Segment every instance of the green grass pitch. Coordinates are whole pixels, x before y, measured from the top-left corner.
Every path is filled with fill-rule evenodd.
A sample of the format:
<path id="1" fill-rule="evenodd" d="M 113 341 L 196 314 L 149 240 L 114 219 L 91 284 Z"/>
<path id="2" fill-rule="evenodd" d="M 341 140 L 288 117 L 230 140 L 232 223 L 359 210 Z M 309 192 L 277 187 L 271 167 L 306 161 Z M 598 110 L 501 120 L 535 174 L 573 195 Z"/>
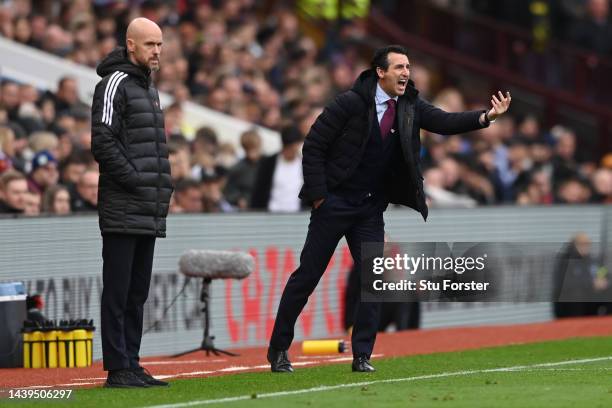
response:
<path id="1" fill-rule="evenodd" d="M 341 407 L 446 407 L 556 407 L 612 407 L 612 338 L 601 337 L 489 348 L 469 351 L 374 360 L 376 374 L 350 373 L 350 364 L 344 364 L 307 368 L 297 368 L 295 374 L 247 373 L 199 379 L 174 380 L 169 388 L 154 388 L 142 390 L 77 389 L 71 400 L 62 403 L 47 401 L 52 406 L 95 407 L 149 407 L 167 404 L 178 407 L 210 406 L 215 407 L 322 407 L 326 408 Z M 41 400 L 35 404 L 23 401 L 14 403 L 4 400 L 0 405 L 40 406 Z"/>

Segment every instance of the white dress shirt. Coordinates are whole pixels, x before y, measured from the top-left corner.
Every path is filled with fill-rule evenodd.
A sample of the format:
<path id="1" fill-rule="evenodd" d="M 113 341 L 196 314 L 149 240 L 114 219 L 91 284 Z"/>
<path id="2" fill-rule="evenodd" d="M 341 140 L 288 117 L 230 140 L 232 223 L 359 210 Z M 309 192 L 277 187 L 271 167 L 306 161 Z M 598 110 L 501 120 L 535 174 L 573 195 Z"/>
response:
<path id="1" fill-rule="evenodd" d="M 296 212 L 300 210 L 301 205 L 301 201 L 298 196 L 303 183 L 303 179 L 301 157 L 298 156 L 294 161 L 286 161 L 279 153 L 274 173 L 270 197 L 268 205 L 268 210 L 272 212 Z"/>
<path id="2" fill-rule="evenodd" d="M 397 102 L 398 98 L 397 96 L 393 97 L 390 96 L 381 88 L 379 83 L 377 83 L 375 98 L 377 116 L 379 124 L 379 126 L 383 116 L 388 107 L 387 102 L 389 99 L 393 99 Z"/>

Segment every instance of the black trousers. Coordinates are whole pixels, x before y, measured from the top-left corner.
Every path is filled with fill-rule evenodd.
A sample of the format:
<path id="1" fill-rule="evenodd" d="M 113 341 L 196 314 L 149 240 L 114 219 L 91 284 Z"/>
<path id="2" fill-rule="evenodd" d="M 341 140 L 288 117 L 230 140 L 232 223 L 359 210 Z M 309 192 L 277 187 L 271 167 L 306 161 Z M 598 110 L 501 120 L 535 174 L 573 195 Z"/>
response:
<path id="1" fill-rule="evenodd" d="M 387 206 L 387 201 L 381 197 L 374 196 L 357 200 L 353 200 L 340 196 L 329 194 L 321 206 L 312 211 L 307 237 L 300 258 L 300 266 L 289 278 L 281 298 L 269 346 L 277 350 L 287 350 L 293 340 L 295 324 L 309 297 L 314 290 L 323 274 L 340 239 L 345 236 L 355 264 L 361 266 L 361 242 L 384 242 L 384 226 L 383 213 Z M 360 302 L 356 310 L 351 342 L 354 356 L 365 355 L 370 358 L 376 337 L 380 312 L 380 303 L 373 303 Z"/>
<path id="2" fill-rule="evenodd" d="M 155 241 L 155 236 L 117 234 L 104 234 L 102 255 L 103 259 L 103 288 L 101 304 L 101 330 L 104 371 L 139 367 L 139 355 L 143 326 L 143 308 L 148 295 L 150 285 Z"/>

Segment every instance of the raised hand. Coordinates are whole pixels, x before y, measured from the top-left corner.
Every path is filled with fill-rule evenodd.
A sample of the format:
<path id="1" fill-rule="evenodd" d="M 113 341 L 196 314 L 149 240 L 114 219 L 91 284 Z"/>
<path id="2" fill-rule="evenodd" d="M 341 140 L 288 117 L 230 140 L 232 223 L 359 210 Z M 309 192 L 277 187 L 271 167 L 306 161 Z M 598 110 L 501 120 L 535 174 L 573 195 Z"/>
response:
<path id="1" fill-rule="evenodd" d="M 498 95 L 492 95 L 491 103 L 492 107 L 487 113 L 488 119 L 492 121 L 507 111 L 510 105 L 511 101 L 511 97 L 509 92 L 506 92 L 506 95 L 504 96 L 501 91 L 498 91 Z"/>

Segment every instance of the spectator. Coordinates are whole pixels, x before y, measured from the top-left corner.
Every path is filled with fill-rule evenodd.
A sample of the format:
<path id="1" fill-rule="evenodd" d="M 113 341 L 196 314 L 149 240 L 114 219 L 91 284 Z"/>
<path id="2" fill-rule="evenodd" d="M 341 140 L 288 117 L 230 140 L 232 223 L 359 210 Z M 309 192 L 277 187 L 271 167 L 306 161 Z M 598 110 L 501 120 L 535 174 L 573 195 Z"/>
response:
<path id="1" fill-rule="evenodd" d="M 31 216 L 36 216 L 40 215 L 41 205 L 41 194 L 36 192 L 29 191 L 25 196 L 24 215 Z"/>
<path id="2" fill-rule="evenodd" d="M 567 244 L 557 259 L 554 272 L 554 289 L 553 293 L 554 313 L 557 318 L 584 316 L 597 314 L 598 304 L 593 302 L 599 294 L 607 290 L 609 286 L 608 279 L 604 276 L 593 276 L 591 272 L 593 264 L 591 253 L 591 241 L 585 233 L 579 233 L 574 236 L 571 242 Z"/>
<path id="3" fill-rule="evenodd" d="M 218 139 L 215 131 L 209 127 L 203 127 L 197 130 L 192 146 L 193 157 L 194 163 L 191 172 L 192 177 L 197 181 L 202 180 L 202 174 L 206 172 L 214 174 L 215 160 L 219 147 Z"/>
<path id="4" fill-rule="evenodd" d="M 558 126 L 551 131 L 555 135 L 556 141 L 555 152 L 552 160 L 553 170 L 553 179 L 555 186 L 567 179 L 577 176 L 578 172 L 578 167 L 575 159 L 576 141 L 575 133 L 570 129 Z"/>
<path id="5" fill-rule="evenodd" d="M 214 173 L 208 173 L 203 175 L 200 187 L 201 188 L 202 206 L 204 212 L 209 212 L 213 213 L 220 212 L 230 212 L 234 211 L 233 207 L 227 202 L 223 196 L 222 192 L 226 182 L 225 171 L 222 166 L 217 166 Z"/>
<path id="6" fill-rule="evenodd" d="M 533 143 L 537 143 L 542 141 L 542 139 L 540 127 L 540 123 L 536 116 L 532 115 L 526 115 L 523 119 L 519 121 L 518 128 L 518 133 L 516 137 L 520 142 L 529 145 Z"/>
<path id="7" fill-rule="evenodd" d="M 0 214 L 22 214 L 24 211 L 26 203 L 25 202 L 28 191 L 26 177 L 20 172 L 9 170 L 0 175 Z"/>
<path id="8" fill-rule="evenodd" d="M 28 295 L 26 299 L 27 317 L 27 321 L 37 322 L 42 328 L 45 323 L 46 319 L 42 312 L 44 305 L 41 295 L 37 294 L 30 296 Z"/>
<path id="9" fill-rule="evenodd" d="M 44 131 L 35 132 L 30 135 L 29 142 L 29 146 L 33 154 L 36 154 L 43 151 L 46 151 L 54 157 L 54 159 L 57 159 L 59 155 L 59 142 L 57 137 L 53 133 Z"/>
<path id="10" fill-rule="evenodd" d="M 60 179 L 62 184 L 69 188 L 71 188 L 77 184 L 82 175 L 93 163 L 93 158 L 90 152 L 83 150 L 72 152 L 60 165 Z"/>
<path id="11" fill-rule="evenodd" d="M 609 9 L 610 7 L 609 0 L 586 0 L 586 15 L 584 19 L 575 22 L 571 30 L 570 39 L 578 45 L 591 51 L 604 55 L 612 55 L 612 26 L 609 20 Z"/>
<path id="12" fill-rule="evenodd" d="M 183 120 L 182 118 L 183 116 L 181 105 L 178 103 L 174 103 L 166 108 L 165 107 L 164 114 L 165 128 L 166 134 L 169 140 L 175 136 L 183 136 L 182 128 L 181 128 Z"/>
<path id="13" fill-rule="evenodd" d="M 224 173 L 226 173 L 226 170 L 234 166 L 237 162 L 237 155 L 236 150 L 233 144 L 228 142 L 220 144 L 215 158 L 215 162 L 216 166 L 220 166 L 225 170 Z"/>
<path id="14" fill-rule="evenodd" d="M 293 212 L 301 210 L 302 204 L 298 196 L 303 183 L 301 156 L 300 152 L 303 141 L 303 134 L 295 127 L 286 127 L 281 131 L 282 149 L 279 153 L 260 160 L 257 171 L 251 199 L 251 208 L 262 210 L 266 209 L 272 212 Z"/>
<path id="15" fill-rule="evenodd" d="M 57 114 L 69 111 L 73 112 L 79 109 L 84 110 L 89 110 L 88 106 L 79 99 L 77 82 L 75 78 L 68 76 L 64 76 L 59 81 L 57 91 L 55 95 L 55 110 Z"/>
<path id="16" fill-rule="evenodd" d="M 168 147 L 169 153 L 169 160 L 171 168 L 171 175 L 173 182 L 175 185 L 182 180 L 190 177 L 190 160 L 189 145 L 187 144 L 183 145 L 176 143 L 169 143 Z"/>
<path id="17" fill-rule="evenodd" d="M 432 75 L 430 70 L 426 67 L 422 65 L 418 65 L 411 67 L 411 73 L 410 77 L 415 84 L 415 88 L 419 89 L 419 93 L 423 98 L 428 99 L 430 98 L 431 90 Z"/>
<path id="18" fill-rule="evenodd" d="M 517 139 L 508 145 L 508 164 L 506 178 L 501 180 L 502 184 L 501 197 L 503 202 L 512 202 L 516 200 L 518 193 L 519 183 L 522 178 L 526 177 L 527 173 L 530 169 L 532 164 L 530 160 L 528 147 Z"/>
<path id="19" fill-rule="evenodd" d="M 0 152 L 7 156 L 9 159 L 15 156 L 15 152 L 16 153 L 14 144 L 15 140 L 15 135 L 12 129 L 8 128 L 9 127 L 0 126 Z"/>
<path id="20" fill-rule="evenodd" d="M 12 162 L 10 158 L 5 154 L 1 151 L 0 152 L 0 175 L 4 172 L 13 168 Z"/>
<path id="21" fill-rule="evenodd" d="M 18 84 L 12 81 L 3 81 L 0 87 L 0 107 L 6 111 L 8 119 L 14 121 L 18 119 L 18 112 L 20 103 L 19 92 L 19 88 Z"/>
<path id="22" fill-rule="evenodd" d="M 593 187 L 594 193 L 592 197 L 592 201 L 596 203 L 608 204 L 612 204 L 612 170 L 602 168 L 594 172 L 591 177 L 591 182 Z"/>
<path id="23" fill-rule="evenodd" d="M 70 194 L 67 188 L 62 185 L 56 185 L 47 189 L 45 192 L 42 211 L 46 214 L 63 215 L 71 214 L 70 198 Z"/>
<path id="24" fill-rule="evenodd" d="M 28 178 L 28 189 L 32 192 L 43 194 L 45 190 L 49 187 L 57 184 L 59 179 L 59 175 L 57 167 L 57 162 L 54 156 L 48 150 L 44 150 L 37 153 L 32 160 L 32 170 Z"/>
<path id="25" fill-rule="evenodd" d="M 466 106 L 462 95 L 457 88 L 445 88 L 439 92 L 435 98 L 432 103 L 442 109 L 448 112 L 461 112 L 466 110 Z"/>
<path id="26" fill-rule="evenodd" d="M 241 136 L 241 145 L 245 153 L 245 157 L 229 170 L 228 178 L 224 193 L 227 200 L 231 205 L 236 206 L 242 210 L 247 209 L 254 185 L 257 168 L 261 155 L 261 138 L 255 129 L 244 132 Z"/>
<path id="27" fill-rule="evenodd" d="M 95 170 L 86 170 L 80 177 L 76 185 L 76 189 L 71 200 L 71 212 L 92 212 L 97 210 L 98 194 L 98 188 L 99 172 Z"/>
<path id="28" fill-rule="evenodd" d="M 174 212 L 195 213 L 203 213 L 203 199 L 200 185 L 196 180 L 190 179 L 183 179 L 176 183 L 174 194 Z"/>
<path id="29" fill-rule="evenodd" d="M 299 121 L 298 127 L 302 135 L 307 135 L 312 125 L 313 125 L 317 118 L 323 111 L 323 107 L 317 106 L 310 109 Z"/>
<path id="30" fill-rule="evenodd" d="M 14 27 L 14 40 L 23 44 L 28 45 L 32 45 L 32 31 L 28 19 L 24 17 L 20 17 L 15 20 Z"/>
<path id="31" fill-rule="evenodd" d="M 576 178 L 570 178 L 563 181 L 559 186 L 556 193 L 558 203 L 569 204 L 585 204 L 589 202 L 591 193 L 589 188 L 580 180 Z"/>
<path id="32" fill-rule="evenodd" d="M 34 86 L 30 84 L 20 84 L 20 99 L 21 103 L 28 103 L 35 104 L 39 102 L 40 96 L 38 90 Z"/>
<path id="33" fill-rule="evenodd" d="M 29 143 L 27 134 L 21 125 L 15 122 L 10 122 L 5 126 L 13 132 L 14 136 L 12 147 L 14 151 L 14 154 L 11 158 L 12 166 L 16 169 L 24 173 L 27 173 L 26 168 L 29 168 L 30 164 L 30 160 L 32 156 L 31 152 L 28 147 Z"/>
<path id="34" fill-rule="evenodd" d="M 424 175 L 424 188 L 427 198 L 427 203 L 433 208 L 455 207 L 456 208 L 471 208 L 476 206 L 477 202 L 468 196 L 456 194 L 444 188 L 446 179 L 444 170 L 435 167 L 427 170 Z"/>

